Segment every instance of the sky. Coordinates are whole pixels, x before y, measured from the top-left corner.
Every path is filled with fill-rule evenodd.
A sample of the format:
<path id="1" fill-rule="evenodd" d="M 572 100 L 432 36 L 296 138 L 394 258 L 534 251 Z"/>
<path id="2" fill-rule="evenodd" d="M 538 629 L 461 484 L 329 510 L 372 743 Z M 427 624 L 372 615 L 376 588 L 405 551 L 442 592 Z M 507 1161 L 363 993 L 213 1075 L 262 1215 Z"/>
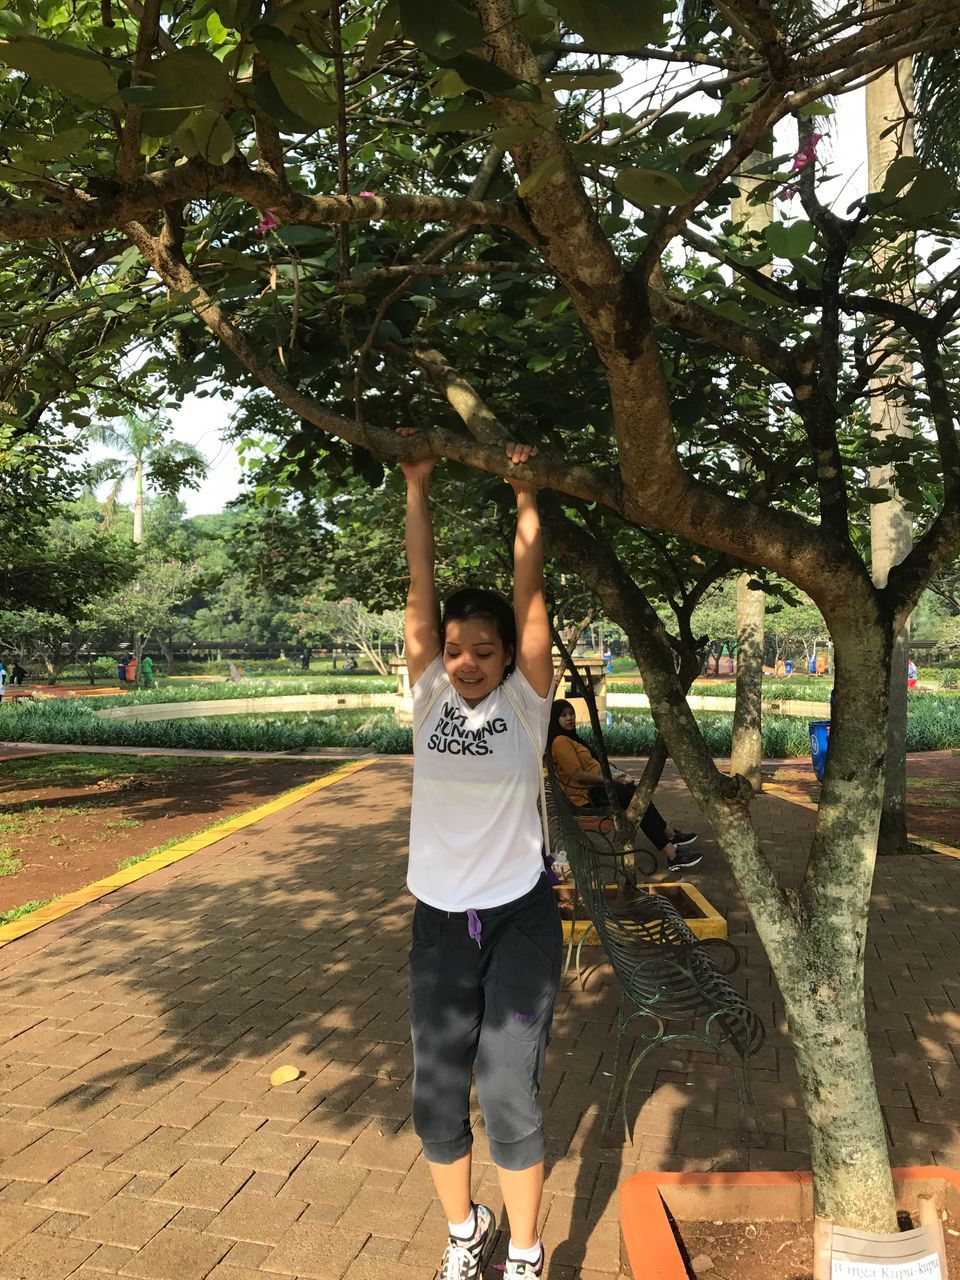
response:
<path id="1" fill-rule="evenodd" d="M 172 420 L 172 434 L 175 439 L 195 445 L 208 460 L 208 475 L 197 490 L 184 490 L 181 495 L 189 516 L 219 512 L 240 492 L 242 475 L 233 442 L 223 442 L 222 436 L 232 405 L 214 396 L 201 399 L 188 398 Z M 835 102 L 836 114 L 826 119 L 820 127 L 827 135 L 818 152 L 818 162 L 825 160 L 830 169 L 843 176 L 820 189 L 821 198 L 834 204 L 838 213 L 845 214 L 849 204 L 866 190 L 866 146 L 864 116 L 864 95 L 862 90 L 844 95 Z M 777 203 L 777 213 L 785 219 L 802 214 L 797 201 Z M 787 129 L 796 127 L 792 120 L 784 122 L 782 138 L 778 129 L 777 143 L 785 151 L 792 149 Z M 121 493 L 121 501 L 132 502 L 131 487 Z M 103 455 L 102 449 L 92 456 Z"/>

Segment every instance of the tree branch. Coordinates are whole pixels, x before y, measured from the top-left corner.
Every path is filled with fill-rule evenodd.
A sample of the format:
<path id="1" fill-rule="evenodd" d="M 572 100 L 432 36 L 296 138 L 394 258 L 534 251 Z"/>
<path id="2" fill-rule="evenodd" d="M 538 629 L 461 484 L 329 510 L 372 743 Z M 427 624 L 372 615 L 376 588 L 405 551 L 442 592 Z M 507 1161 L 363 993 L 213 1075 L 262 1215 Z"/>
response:
<path id="1" fill-rule="evenodd" d="M 471 385 L 435 350 L 402 351 L 403 353 L 425 372 L 443 393 L 453 409 L 463 421 L 473 438 L 488 444 L 504 444 L 510 440 L 510 434 Z"/>
<path id="2" fill-rule="evenodd" d="M 161 0 L 147 0 L 142 10 L 130 83 L 132 87 L 144 83 L 148 64 L 159 35 Z M 140 106 L 127 106 L 124 121 L 121 147 L 117 168 L 120 182 L 128 182 L 134 178 L 138 170 L 141 135 L 142 113 Z"/>
<path id="3" fill-rule="evenodd" d="M 41 238 L 61 239 L 93 235 L 106 230 L 121 229 L 127 222 L 145 221 L 169 204 L 208 197 L 216 191 L 237 196 L 256 209 L 272 211 L 280 222 L 314 225 L 333 225 L 354 221 L 428 222 L 502 226 L 529 240 L 530 230 L 516 203 L 428 196 L 308 196 L 288 190 L 273 174 L 253 171 L 242 157 L 236 156 L 224 166 L 214 166 L 195 158 L 169 169 L 146 174 L 116 193 L 92 197 L 77 189 L 63 187 L 55 197 L 68 207 L 34 206 L 23 202 L 0 209 L 0 242 Z"/>

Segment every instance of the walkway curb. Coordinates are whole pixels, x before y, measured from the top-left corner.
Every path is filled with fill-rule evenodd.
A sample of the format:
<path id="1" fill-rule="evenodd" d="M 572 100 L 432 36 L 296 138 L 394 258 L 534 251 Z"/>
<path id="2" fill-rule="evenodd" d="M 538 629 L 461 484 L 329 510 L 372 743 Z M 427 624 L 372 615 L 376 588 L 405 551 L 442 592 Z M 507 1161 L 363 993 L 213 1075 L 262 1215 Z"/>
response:
<path id="1" fill-rule="evenodd" d="M 76 890 L 17 920 L 0 926 L 0 948 L 24 936 L 156 871 L 175 863 L 301 801 L 375 763 L 377 758 L 350 761 L 323 777 L 296 788 L 277 798 L 186 839 L 129 867 Z"/>
<path id="2" fill-rule="evenodd" d="M 775 795 L 779 798 L 814 812 L 818 811 L 818 806 L 807 798 L 796 795 L 787 788 L 765 781 L 762 792 Z M 912 834 L 908 832 L 908 839 L 912 842 L 926 847 L 936 853 L 960 860 L 960 849 L 927 838 Z"/>

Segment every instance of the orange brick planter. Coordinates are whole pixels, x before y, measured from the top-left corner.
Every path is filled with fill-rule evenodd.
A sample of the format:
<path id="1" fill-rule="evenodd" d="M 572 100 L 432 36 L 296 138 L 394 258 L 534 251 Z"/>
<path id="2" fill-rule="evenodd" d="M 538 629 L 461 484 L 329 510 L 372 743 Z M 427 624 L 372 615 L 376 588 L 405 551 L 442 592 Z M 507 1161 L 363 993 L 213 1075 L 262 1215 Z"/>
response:
<path id="1" fill-rule="evenodd" d="M 813 1216 L 812 1174 L 807 1171 L 759 1173 L 684 1173 L 638 1172 L 620 1186 L 620 1209 L 623 1261 L 628 1264 L 633 1280 L 688 1280 L 688 1273 L 667 1214 L 679 1221 L 709 1219 L 760 1221 L 795 1221 Z M 938 1207 L 946 1208 L 951 1218 L 960 1215 L 960 1172 L 940 1165 L 893 1169 L 898 1206 L 916 1212 L 920 1194 L 933 1194 Z"/>

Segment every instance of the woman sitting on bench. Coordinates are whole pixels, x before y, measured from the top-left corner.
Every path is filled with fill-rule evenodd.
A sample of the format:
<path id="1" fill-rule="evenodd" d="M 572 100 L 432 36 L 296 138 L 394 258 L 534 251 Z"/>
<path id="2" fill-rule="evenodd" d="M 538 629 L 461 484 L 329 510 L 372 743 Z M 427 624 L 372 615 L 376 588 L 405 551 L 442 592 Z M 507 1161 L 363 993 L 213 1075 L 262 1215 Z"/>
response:
<path id="1" fill-rule="evenodd" d="M 599 762 L 588 744 L 577 735 L 575 712 L 570 702 L 558 700 L 553 703 L 548 734 L 548 748 L 553 769 L 563 793 L 575 807 L 608 808 L 608 801 Z M 689 848 L 698 838 L 696 834 L 670 831 L 662 815 L 651 802 L 640 820 L 639 827 L 658 851 L 665 853 L 668 869 L 687 870 L 699 864 L 703 856 Z M 620 807 L 627 810 L 638 785 L 636 780 L 617 770 L 612 770 L 613 784 Z"/>

